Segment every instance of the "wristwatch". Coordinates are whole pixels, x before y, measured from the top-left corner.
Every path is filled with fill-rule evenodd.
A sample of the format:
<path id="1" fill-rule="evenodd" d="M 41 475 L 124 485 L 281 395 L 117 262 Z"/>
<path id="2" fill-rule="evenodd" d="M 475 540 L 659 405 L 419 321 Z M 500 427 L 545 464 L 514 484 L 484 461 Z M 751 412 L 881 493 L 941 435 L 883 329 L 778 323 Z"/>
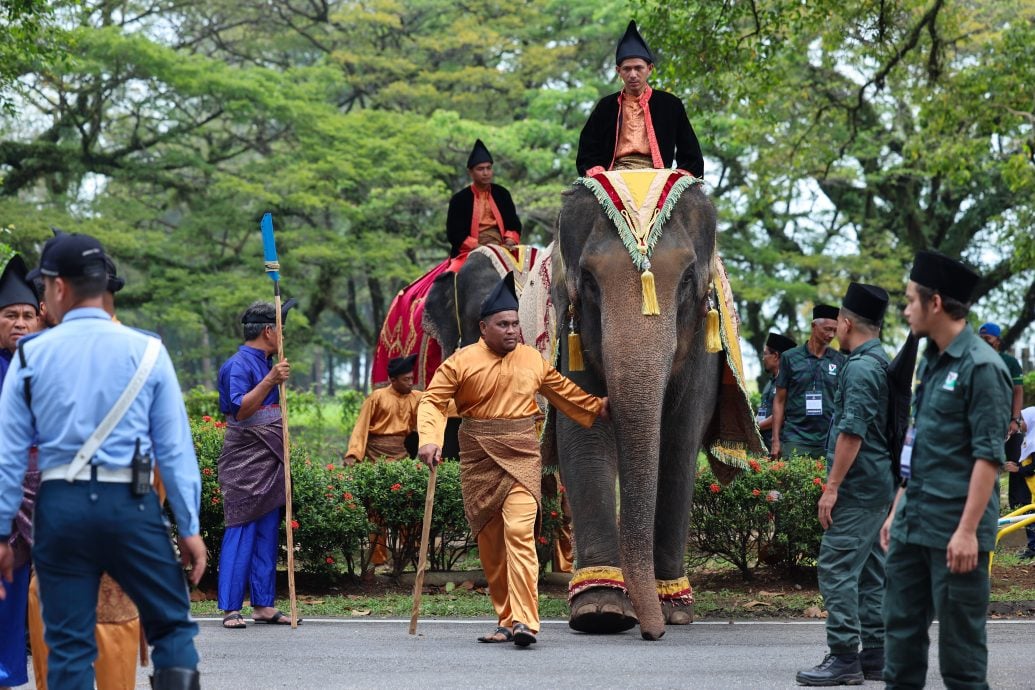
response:
<path id="1" fill-rule="evenodd" d="M 1010 421 L 1017 423 L 1019 427 L 1023 422 L 1023 416 L 1019 415 L 1017 417 Z"/>

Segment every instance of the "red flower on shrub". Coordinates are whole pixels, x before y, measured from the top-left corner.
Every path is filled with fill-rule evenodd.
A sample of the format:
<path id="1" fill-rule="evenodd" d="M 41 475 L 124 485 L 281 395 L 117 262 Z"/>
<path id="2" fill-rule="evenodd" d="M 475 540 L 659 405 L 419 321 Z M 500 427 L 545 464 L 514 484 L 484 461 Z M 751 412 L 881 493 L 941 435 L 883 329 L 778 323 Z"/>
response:
<path id="1" fill-rule="evenodd" d="M 550 513 L 550 517 L 553 518 L 557 518 L 558 516 L 558 512 L 556 511 L 551 511 Z"/>
<path id="2" fill-rule="evenodd" d="M 390 490 L 394 492 L 398 491 L 402 489 L 402 485 L 399 483 L 394 483 L 390 488 Z"/>
<path id="3" fill-rule="evenodd" d="M 214 426 L 217 428 L 224 428 L 228 425 L 227 424 L 226 422 L 215 421 L 217 422 L 214 422 Z"/>
<path id="4" fill-rule="evenodd" d="M 212 469 L 207 467 L 202 469 L 202 474 L 206 476 L 211 476 L 213 473 Z"/>
<path id="5" fill-rule="evenodd" d="M 299 522 L 296 520 L 292 520 L 291 523 L 291 528 L 294 529 L 299 529 Z"/>
<path id="6" fill-rule="evenodd" d="M 353 500 L 353 497 L 351 493 L 347 492 L 346 492 L 344 493 L 343 494 L 343 499 L 347 501 L 349 501 Z"/>
<path id="7" fill-rule="evenodd" d="M 823 485 L 822 479 L 816 476 L 813 480 L 813 484 L 819 486 Z"/>
<path id="8" fill-rule="evenodd" d="M 331 557 L 329 556 L 325 558 L 325 563 L 329 565 L 334 564 L 335 560 Z"/>
<path id="9" fill-rule="evenodd" d="M 540 536 L 538 539 L 539 543 L 543 545 L 545 545 L 549 542 L 545 536 Z"/>
<path id="10" fill-rule="evenodd" d="M 347 507 L 351 510 L 355 509 L 356 508 L 356 504 L 352 502 L 351 502 L 347 504 Z"/>
<path id="11" fill-rule="evenodd" d="M 826 488 L 826 484 L 821 482 L 820 487 L 821 492 L 825 492 Z"/>
<path id="12" fill-rule="evenodd" d="M 214 505 L 218 505 L 220 502 L 220 498 L 215 496 L 214 495 L 211 499 L 211 503 Z"/>
<path id="13" fill-rule="evenodd" d="M 335 468 L 335 466 L 334 465 L 329 463 L 329 464 L 326 465 L 326 469 L 329 471 L 333 471 Z"/>
<path id="14" fill-rule="evenodd" d="M 207 423 L 208 422 L 212 422 L 212 417 L 208 415 L 204 415 L 202 418 L 203 421 Z"/>
<path id="15" fill-rule="evenodd" d="M 749 467 L 753 472 L 757 473 L 761 471 L 761 467 L 757 460 L 749 460 Z"/>
<path id="16" fill-rule="evenodd" d="M 753 496 L 757 496 L 756 497 L 761 495 L 761 490 L 757 488 L 756 488 L 752 490 L 752 492 Z"/>
<path id="17" fill-rule="evenodd" d="M 815 466 L 817 470 L 824 470 L 825 468 L 825 464 L 821 461 L 815 461 Z"/>
<path id="18" fill-rule="evenodd" d="M 710 483 L 709 490 L 713 493 L 718 493 L 722 490 L 721 489 L 720 485 L 716 483 L 712 483 L 711 485 Z"/>
<path id="19" fill-rule="evenodd" d="M 325 493 L 325 497 L 329 499 L 333 500 L 334 496 L 334 494 L 332 493 Z"/>

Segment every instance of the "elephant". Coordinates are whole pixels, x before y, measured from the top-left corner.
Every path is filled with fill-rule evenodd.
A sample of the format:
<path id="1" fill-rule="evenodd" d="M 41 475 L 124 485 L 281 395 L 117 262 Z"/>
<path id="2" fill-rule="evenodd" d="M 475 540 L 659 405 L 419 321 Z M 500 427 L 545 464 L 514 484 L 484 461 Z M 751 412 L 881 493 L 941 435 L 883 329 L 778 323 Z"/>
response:
<path id="1" fill-rule="evenodd" d="M 685 576 L 685 556 L 698 452 L 715 420 L 722 368 L 720 354 L 706 351 L 704 330 L 716 237 L 716 212 L 709 198 L 696 185 L 686 190 L 677 202 L 650 257 L 660 314 L 648 316 L 641 313 L 641 279 L 613 224 L 589 189 L 576 185 L 564 192 L 554 238 L 552 292 L 559 342 L 563 343 L 572 317 L 580 330 L 585 369 L 572 372 L 565 347 L 560 347 L 558 369 L 590 393 L 610 398 L 611 422 L 597 421 L 586 430 L 563 415 L 551 413 L 542 447 L 544 466 L 557 459 L 572 511 L 578 569 L 606 568 L 619 573 L 625 582 L 586 587 L 571 597 L 570 627 L 583 633 L 617 633 L 639 624 L 642 638 L 653 641 L 663 636 L 665 624 L 686 624 L 692 621 L 692 608 L 659 599 L 658 582 L 673 582 Z M 440 275 L 429 294 L 424 311 L 424 327 L 439 340 L 444 354 L 477 341 L 479 304 L 500 276 L 487 257 L 472 255 L 457 274 Z"/>

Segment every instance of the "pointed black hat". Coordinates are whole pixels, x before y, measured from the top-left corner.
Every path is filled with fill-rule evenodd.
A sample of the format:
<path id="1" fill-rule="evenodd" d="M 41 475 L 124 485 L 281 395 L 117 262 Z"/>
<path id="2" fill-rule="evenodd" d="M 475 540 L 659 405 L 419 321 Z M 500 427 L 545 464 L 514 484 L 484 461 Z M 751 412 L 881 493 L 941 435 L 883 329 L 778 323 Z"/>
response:
<path id="1" fill-rule="evenodd" d="M 518 311 L 518 302 L 514 285 L 514 272 L 508 272 L 498 283 L 482 304 L 480 318 L 484 319 L 490 315 L 505 311 Z"/>
<path id="2" fill-rule="evenodd" d="M 866 319 L 878 324 L 882 323 L 889 301 L 889 295 L 885 290 L 877 286 L 851 282 L 841 303 L 844 308 Z"/>
<path id="3" fill-rule="evenodd" d="M 20 255 L 15 254 L 7 263 L 0 277 L 0 309 L 15 304 L 25 304 L 32 305 L 38 312 L 39 308 L 39 299 L 33 286 L 27 279 L 28 269 Z"/>
<path id="4" fill-rule="evenodd" d="M 412 354 L 406 357 L 399 357 L 391 359 L 388 363 L 387 368 L 387 373 L 390 378 L 394 378 L 408 373 L 412 373 L 414 369 L 414 365 L 417 358 L 417 354 Z"/>
<path id="5" fill-rule="evenodd" d="M 654 64 L 655 60 L 648 46 L 638 31 L 635 21 L 630 21 L 625 33 L 617 45 L 616 54 L 616 65 L 620 65 L 625 59 L 634 58 L 641 58 L 650 64 Z"/>
<path id="6" fill-rule="evenodd" d="M 969 303 L 974 289 L 981 277 L 962 263 L 937 252 L 921 251 L 916 254 L 910 276 L 910 280 L 963 303 Z"/>
<path id="7" fill-rule="evenodd" d="M 467 161 L 467 168 L 469 169 L 486 162 L 490 163 L 494 163 L 493 157 L 481 139 L 477 138 Z"/>
<path id="8" fill-rule="evenodd" d="M 792 348 L 796 347 L 797 343 L 787 336 L 774 332 L 770 332 L 765 343 L 766 347 L 780 354 Z"/>

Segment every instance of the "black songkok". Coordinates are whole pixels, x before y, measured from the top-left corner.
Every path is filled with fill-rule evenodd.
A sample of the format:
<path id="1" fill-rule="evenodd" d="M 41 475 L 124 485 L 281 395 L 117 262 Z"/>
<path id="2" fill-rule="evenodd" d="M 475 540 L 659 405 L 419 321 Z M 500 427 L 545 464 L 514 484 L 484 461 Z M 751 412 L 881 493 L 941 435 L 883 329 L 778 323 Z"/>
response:
<path id="1" fill-rule="evenodd" d="M 825 304 L 818 304 L 813 309 L 812 318 L 813 320 L 822 319 L 830 319 L 837 320 L 839 313 L 839 309 L 838 307 Z"/>
<path id="2" fill-rule="evenodd" d="M 252 324 L 275 325 L 275 316 L 265 317 L 258 315 L 248 315 L 246 311 L 246 315 L 242 316 L 241 324 Z M 281 319 L 282 325 L 286 323 L 289 310 L 290 310 L 298 305 L 298 300 L 295 298 L 291 298 L 281 304 Z"/>
<path id="3" fill-rule="evenodd" d="M 630 21 L 625 33 L 617 45 L 616 54 L 616 65 L 620 65 L 624 60 L 632 58 L 639 58 L 644 60 L 650 64 L 654 64 L 655 60 L 648 46 L 638 31 L 635 21 Z"/>
<path id="4" fill-rule="evenodd" d="M 498 283 L 483 302 L 481 307 L 480 318 L 484 320 L 487 317 L 500 312 L 518 310 L 518 302 L 514 285 L 514 272 L 509 272 Z"/>
<path id="5" fill-rule="evenodd" d="M 22 256 L 15 254 L 7 263 L 0 275 L 0 309 L 8 306 L 25 304 L 33 306 L 35 310 L 39 312 L 39 300 L 33 285 L 27 280 L 28 270 Z"/>
<path id="6" fill-rule="evenodd" d="M 797 343 L 787 336 L 774 332 L 770 332 L 768 336 L 765 344 L 767 348 L 781 354 L 790 349 L 796 347 Z"/>
<path id="7" fill-rule="evenodd" d="M 911 281 L 963 303 L 970 303 L 973 291 L 980 279 L 979 275 L 962 263 L 937 252 L 921 251 L 916 254 L 910 276 Z"/>
<path id="8" fill-rule="evenodd" d="M 391 359 L 388 363 L 387 370 L 389 378 L 394 378 L 408 373 L 412 373 L 414 369 L 414 365 L 417 358 L 417 354 L 412 354 L 406 357 L 399 357 Z"/>
<path id="9" fill-rule="evenodd" d="M 467 168 L 470 169 L 482 163 L 494 163 L 493 157 L 481 139 L 477 139 L 474 145 L 467 161 Z"/>
<path id="10" fill-rule="evenodd" d="M 843 307 L 859 316 L 878 324 L 882 323 L 889 301 L 889 295 L 885 290 L 877 286 L 852 282 L 849 286 L 842 302 Z"/>

